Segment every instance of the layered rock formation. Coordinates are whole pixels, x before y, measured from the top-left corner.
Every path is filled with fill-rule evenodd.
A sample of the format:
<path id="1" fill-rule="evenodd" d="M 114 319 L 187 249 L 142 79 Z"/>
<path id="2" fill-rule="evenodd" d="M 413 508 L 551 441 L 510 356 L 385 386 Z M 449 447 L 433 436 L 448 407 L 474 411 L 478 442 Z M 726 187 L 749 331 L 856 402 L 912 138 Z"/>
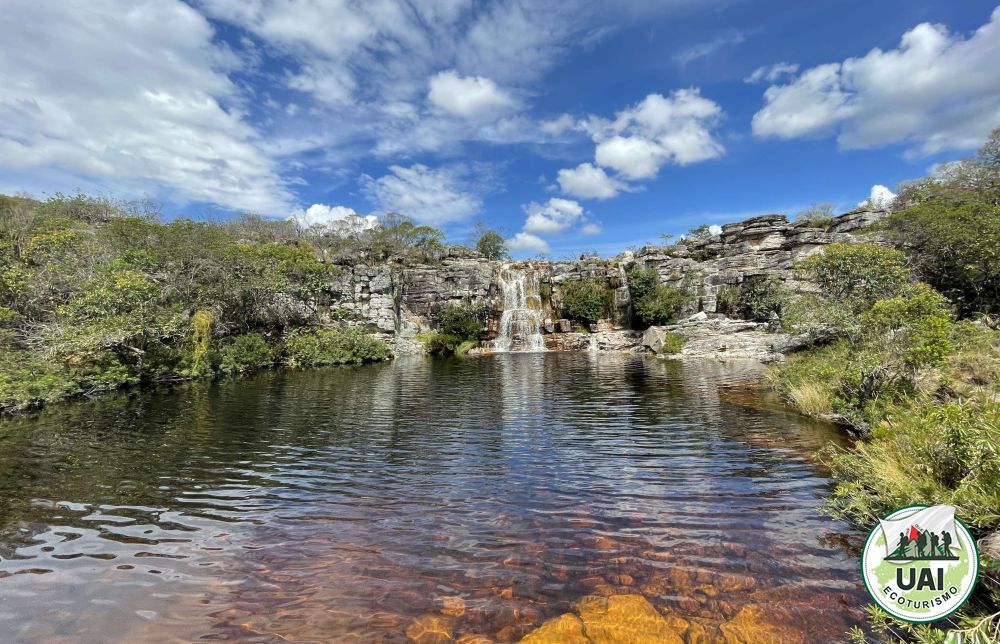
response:
<path id="1" fill-rule="evenodd" d="M 830 243 L 868 240 L 863 231 L 886 213 L 859 209 L 824 222 L 789 222 L 784 215 L 766 215 L 723 226 L 720 234 L 688 239 L 669 246 L 650 246 L 609 259 L 583 257 L 574 261 L 513 263 L 515 269 L 535 273 L 546 347 L 550 350 L 644 350 L 640 333 L 627 331 L 631 305 L 627 279 L 627 270 L 635 265 L 656 270 L 661 282 L 688 290 L 695 296 L 686 306 L 685 315 L 704 313 L 707 320 L 718 317 L 720 292 L 757 276 L 776 276 L 794 290 L 809 290 L 809 285 L 797 281 L 792 269 L 795 262 Z M 455 249 L 437 265 L 345 265 L 329 287 L 329 317 L 385 335 L 399 354 L 420 351 L 419 335 L 433 331 L 443 309 L 461 304 L 488 305 L 494 313 L 489 332 L 495 336 L 504 307 L 498 276 L 509 264 L 483 259 L 465 249 Z M 698 326 L 687 323 L 667 331 L 679 332 L 690 340 L 681 356 L 724 353 L 736 349 L 730 356 L 746 353 L 756 358 L 776 355 L 774 336 L 766 337 L 763 329 L 714 323 Z M 614 316 L 599 328 L 585 329 L 558 318 L 564 286 L 567 282 L 587 278 L 603 281 L 614 292 Z M 720 334 L 737 340 L 720 339 Z"/>

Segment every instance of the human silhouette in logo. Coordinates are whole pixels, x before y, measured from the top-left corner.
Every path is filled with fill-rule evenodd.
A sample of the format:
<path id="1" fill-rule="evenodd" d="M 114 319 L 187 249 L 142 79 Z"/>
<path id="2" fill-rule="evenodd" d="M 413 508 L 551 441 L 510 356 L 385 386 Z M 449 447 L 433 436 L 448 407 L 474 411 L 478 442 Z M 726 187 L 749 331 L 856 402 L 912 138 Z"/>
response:
<path id="1" fill-rule="evenodd" d="M 951 550 L 952 538 L 949 532 L 943 530 L 942 535 L 942 554 L 946 556 L 952 556 Z"/>
<path id="2" fill-rule="evenodd" d="M 940 537 L 935 533 L 931 532 L 930 535 L 931 552 L 931 556 L 936 556 L 940 554 L 939 547 L 939 543 Z"/>
<path id="3" fill-rule="evenodd" d="M 927 535 L 925 531 L 918 532 L 917 541 L 917 557 L 925 557 L 925 549 L 927 545 Z"/>
<path id="4" fill-rule="evenodd" d="M 900 532 L 897 551 L 895 555 L 900 557 L 905 556 L 909 544 L 909 540 L 905 532 Z"/>

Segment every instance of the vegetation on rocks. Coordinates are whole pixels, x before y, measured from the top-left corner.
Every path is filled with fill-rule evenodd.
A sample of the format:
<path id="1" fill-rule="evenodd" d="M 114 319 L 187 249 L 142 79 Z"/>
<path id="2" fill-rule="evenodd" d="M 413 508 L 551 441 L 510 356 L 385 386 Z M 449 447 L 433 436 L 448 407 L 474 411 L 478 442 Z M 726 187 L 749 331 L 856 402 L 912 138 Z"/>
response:
<path id="1" fill-rule="evenodd" d="M 437 355 L 464 354 L 476 346 L 488 322 L 490 312 L 488 306 L 478 306 L 471 303 L 465 303 L 458 306 L 453 306 L 442 311 L 439 317 L 439 332 L 433 334 L 427 338 L 426 344 L 429 352 Z"/>
<path id="2" fill-rule="evenodd" d="M 167 382 L 223 374 L 237 374 L 278 364 L 333 364 L 386 359 L 386 346 L 353 329 L 322 328 L 329 299 L 324 288 L 339 269 L 322 259 L 333 236 L 345 243 L 355 240 L 357 253 L 385 256 L 408 253 L 424 258 L 435 251 L 435 235 L 395 217 L 365 231 L 301 231 L 291 223 L 246 216 L 224 225 L 187 220 L 161 221 L 153 204 L 74 195 L 56 195 L 43 203 L 26 197 L 0 196 L 0 411 L 22 410 L 69 397 L 143 383 Z"/>
<path id="3" fill-rule="evenodd" d="M 916 503 L 953 505 L 978 538 L 1000 530 L 1000 337 L 995 316 L 1000 309 L 1000 133 L 998 129 L 978 157 L 952 165 L 938 176 L 903 186 L 892 214 L 876 232 L 896 248 L 881 244 L 831 245 L 800 263 L 797 269 L 819 286 L 819 293 L 795 298 L 784 307 L 782 322 L 789 331 L 812 336 L 819 345 L 770 370 L 769 380 L 786 399 L 807 414 L 836 419 L 856 427 L 862 437 L 851 448 L 826 450 L 821 456 L 838 481 L 829 505 L 831 512 L 867 526 L 895 507 Z M 1000 563 L 985 553 L 984 574 L 971 602 L 956 619 L 959 630 L 947 633 L 933 627 L 902 624 L 873 611 L 872 628 L 892 642 L 902 637 L 919 641 L 988 641 L 1000 626 Z"/>
<path id="4" fill-rule="evenodd" d="M 627 273 L 630 295 L 632 300 L 634 323 L 640 329 L 648 326 L 670 324 L 676 320 L 684 304 L 691 300 L 691 296 L 684 290 L 665 284 L 659 283 L 659 276 L 654 268 L 645 268 L 635 265 Z"/>
<path id="5" fill-rule="evenodd" d="M 562 306 L 561 307 L 564 317 L 586 323 L 595 323 L 600 319 L 608 316 L 613 304 L 613 291 L 602 281 L 590 278 L 565 282 L 560 285 Z"/>

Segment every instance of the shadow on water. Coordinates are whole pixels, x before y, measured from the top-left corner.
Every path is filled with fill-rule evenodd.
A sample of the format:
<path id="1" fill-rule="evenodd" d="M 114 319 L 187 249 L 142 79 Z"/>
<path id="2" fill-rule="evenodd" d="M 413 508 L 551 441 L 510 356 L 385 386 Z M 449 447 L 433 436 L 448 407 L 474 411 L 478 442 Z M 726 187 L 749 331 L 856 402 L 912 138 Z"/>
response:
<path id="1" fill-rule="evenodd" d="M 774 405 L 749 406 L 741 386 L 756 374 L 744 368 L 714 364 L 684 366 L 633 356 L 546 353 L 501 355 L 465 360 L 404 359 L 368 367 L 269 373 L 241 381 L 192 386 L 173 392 L 104 398 L 0 423 L 0 640 L 37 641 L 70 634 L 83 639 L 343 639 L 405 642 L 404 630 L 418 617 L 440 615 L 455 636 L 474 633 L 512 642 L 585 595 L 642 594 L 659 609 L 697 621 L 711 634 L 749 605 L 797 605 L 812 627 L 838 633 L 858 620 L 862 601 L 851 548 L 858 535 L 817 512 L 830 484 L 808 455 L 829 440 L 842 440 L 835 428 L 803 420 Z"/>

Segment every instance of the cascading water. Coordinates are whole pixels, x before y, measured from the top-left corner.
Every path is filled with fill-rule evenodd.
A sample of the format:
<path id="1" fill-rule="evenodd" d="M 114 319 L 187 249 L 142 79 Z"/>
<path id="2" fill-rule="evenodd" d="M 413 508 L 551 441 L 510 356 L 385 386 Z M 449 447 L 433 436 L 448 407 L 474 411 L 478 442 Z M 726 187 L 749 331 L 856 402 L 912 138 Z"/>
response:
<path id="1" fill-rule="evenodd" d="M 541 331 L 542 306 L 537 277 L 533 271 L 515 270 L 505 265 L 498 273 L 498 282 L 502 292 L 503 305 L 498 336 L 493 344 L 493 350 L 499 352 L 535 352 L 546 351 Z"/>

